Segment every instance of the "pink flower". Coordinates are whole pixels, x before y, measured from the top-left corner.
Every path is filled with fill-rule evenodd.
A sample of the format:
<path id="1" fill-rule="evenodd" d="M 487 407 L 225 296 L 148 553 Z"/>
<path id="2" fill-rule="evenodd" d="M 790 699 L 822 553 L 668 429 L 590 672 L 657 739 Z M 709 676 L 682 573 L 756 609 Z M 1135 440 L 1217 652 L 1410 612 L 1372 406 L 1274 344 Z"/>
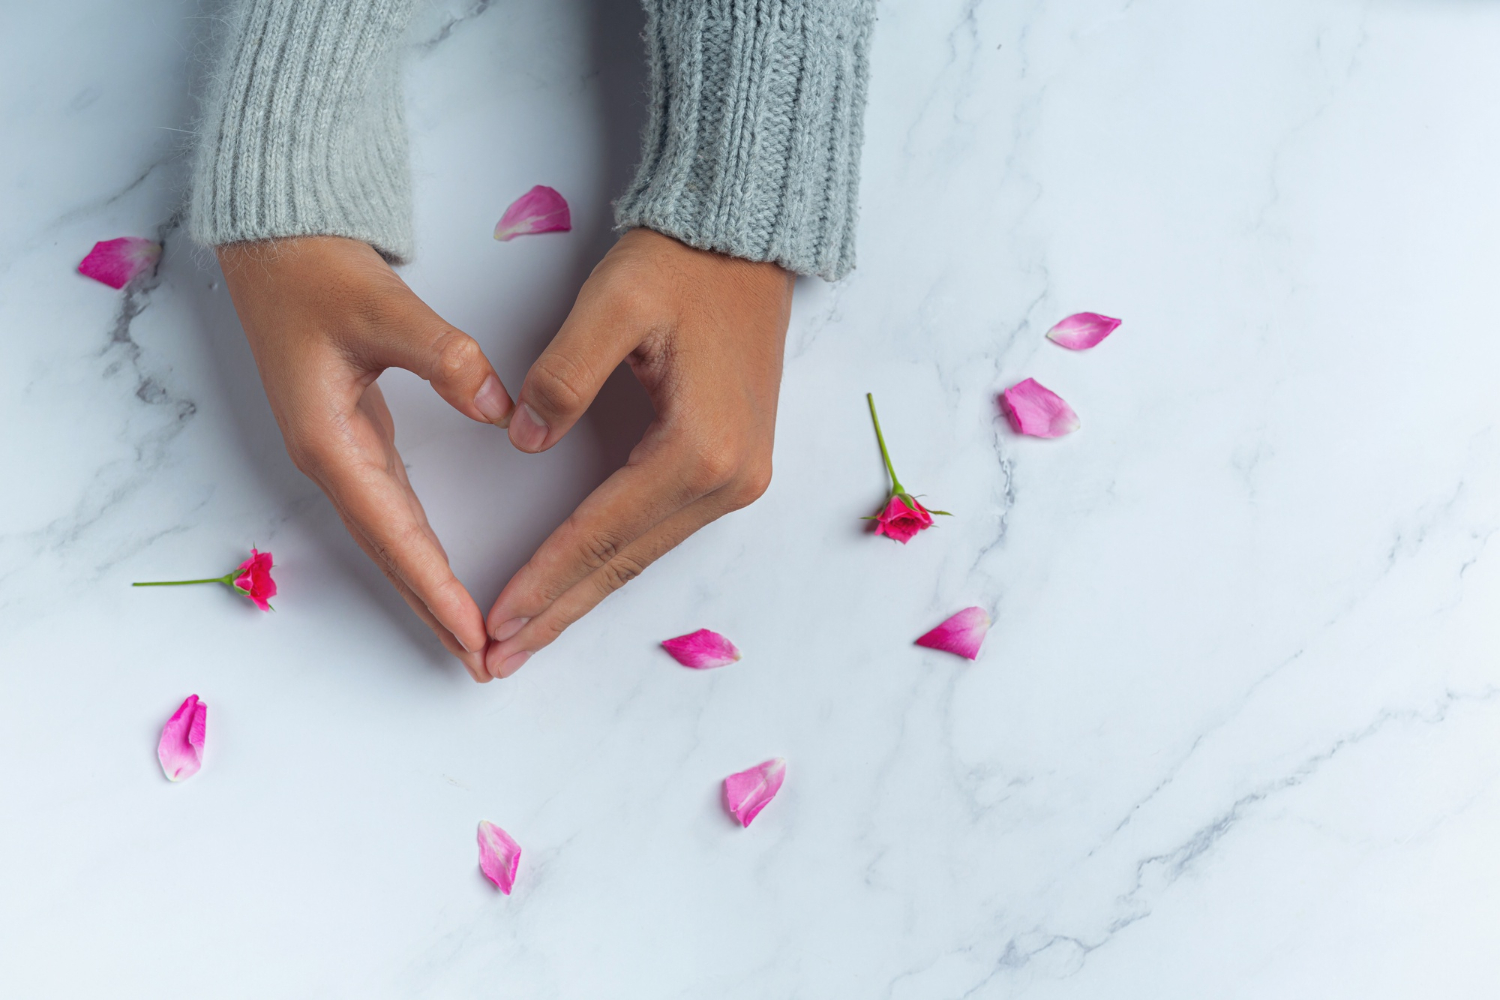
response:
<path id="1" fill-rule="evenodd" d="M 1047 338 L 1063 347 L 1073 350 L 1082 350 L 1094 347 L 1121 325 L 1121 320 L 1094 313 L 1085 312 L 1072 315 L 1059 322 L 1046 334 Z"/>
<path id="2" fill-rule="evenodd" d="M 701 629 L 690 634 L 663 641 L 661 645 L 681 664 L 692 669 L 705 669 L 723 666 L 741 659 L 741 653 L 729 639 L 715 632 L 705 629 Z"/>
<path id="3" fill-rule="evenodd" d="M 1046 438 L 1061 437 L 1078 429 L 1080 425 L 1078 416 L 1064 400 L 1032 379 L 1028 378 L 1006 390 L 1000 397 L 1000 406 L 1013 430 L 1020 434 Z"/>
<path id="4" fill-rule="evenodd" d="M 892 495 L 884 509 L 875 519 L 876 523 L 874 530 L 875 534 L 883 534 L 903 544 L 907 542 L 919 532 L 933 526 L 932 514 L 914 498 L 903 495 Z"/>
<path id="5" fill-rule="evenodd" d="M 482 873 L 507 896 L 511 893 L 519 866 L 521 847 L 509 834 L 489 821 L 480 821 L 478 828 L 479 862 Z"/>
<path id="6" fill-rule="evenodd" d="M 571 225 L 569 205 L 560 193 L 548 186 L 537 185 L 519 198 L 509 206 L 494 230 L 494 239 L 507 242 L 517 236 L 559 231 L 570 231 Z"/>
<path id="7" fill-rule="evenodd" d="M 273 610 L 268 599 L 277 595 L 277 587 L 270 573 L 273 566 L 272 555 L 268 552 L 263 553 L 252 547 L 252 555 L 234 570 L 222 577 L 173 581 L 134 582 L 131 586 L 173 586 L 212 583 L 221 583 L 248 598 L 262 611 Z"/>
<path id="8" fill-rule="evenodd" d="M 165 775 L 174 782 L 193 776 L 201 769 L 206 730 L 206 706 L 195 693 L 184 701 L 163 727 L 158 749 L 158 757 Z"/>
<path id="9" fill-rule="evenodd" d="M 277 587 L 270 573 L 273 566 L 272 556 L 269 552 L 263 553 L 252 547 L 252 556 L 236 568 L 232 587 L 253 601 L 260 610 L 266 611 L 272 610 L 268 599 L 277 595 Z"/>
<path id="10" fill-rule="evenodd" d="M 122 288 L 141 273 L 155 268 L 162 254 L 162 246 L 156 242 L 136 237 L 124 237 L 106 241 L 97 242 L 77 268 L 80 273 L 117 289 Z"/>
<path id="11" fill-rule="evenodd" d="M 776 758 L 730 776 L 724 780 L 723 787 L 725 804 L 728 810 L 743 827 L 747 827 L 777 793 L 781 787 L 784 779 L 786 764 L 784 759 Z"/>
<path id="12" fill-rule="evenodd" d="M 933 526 L 932 515 L 951 516 L 947 511 L 929 510 L 904 489 L 895 473 L 883 435 L 873 399 L 873 394 L 867 393 L 867 400 L 883 460 L 891 481 L 891 489 L 886 503 L 880 514 L 864 519 L 875 521 L 874 534 L 883 534 L 904 544 L 921 531 Z"/>
<path id="13" fill-rule="evenodd" d="M 988 613 L 981 607 L 969 607 L 959 612 L 916 640 L 917 645 L 953 653 L 972 660 L 976 659 L 985 636 L 992 622 Z"/>

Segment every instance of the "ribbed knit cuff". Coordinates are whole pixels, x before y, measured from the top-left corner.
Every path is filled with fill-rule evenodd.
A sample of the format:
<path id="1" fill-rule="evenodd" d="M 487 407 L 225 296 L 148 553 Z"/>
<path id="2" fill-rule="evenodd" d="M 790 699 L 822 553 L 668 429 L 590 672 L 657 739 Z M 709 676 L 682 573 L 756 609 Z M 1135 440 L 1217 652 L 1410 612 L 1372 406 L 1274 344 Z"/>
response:
<path id="1" fill-rule="evenodd" d="M 645 0 L 652 100 L 641 165 L 633 185 L 615 206 L 618 226 L 655 229 L 693 246 L 758 261 L 774 261 L 795 272 L 837 279 L 853 268 L 859 159 L 873 0 Z"/>
<path id="2" fill-rule="evenodd" d="M 205 245 L 303 235 L 337 235 L 365 241 L 394 262 L 409 260 L 413 250 L 410 172 L 399 76 L 399 46 L 414 0 L 242 0 L 231 26 L 200 125 L 190 209 L 190 230 Z"/>

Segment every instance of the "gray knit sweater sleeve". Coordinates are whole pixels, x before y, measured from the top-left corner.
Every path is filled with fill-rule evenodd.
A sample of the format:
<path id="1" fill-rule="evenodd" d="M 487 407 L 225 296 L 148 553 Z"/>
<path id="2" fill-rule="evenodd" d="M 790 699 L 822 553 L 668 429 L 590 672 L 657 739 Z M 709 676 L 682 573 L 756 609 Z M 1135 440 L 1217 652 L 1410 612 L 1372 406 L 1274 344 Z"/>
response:
<path id="1" fill-rule="evenodd" d="M 859 156 L 867 74 L 867 49 L 875 0 L 645 0 L 652 97 L 641 165 L 634 183 L 617 205 L 617 224 L 652 228 L 697 247 L 755 260 L 774 261 L 795 272 L 837 279 L 853 268 Z"/>
<path id="2" fill-rule="evenodd" d="M 838 278 L 853 266 L 859 152 L 873 0 L 644 0 L 651 77 L 650 114 L 639 173 L 615 209 L 619 227 L 649 227 L 694 246 L 755 260 L 774 261 L 796 272 Z M 208 245 L 298 235 L 338 235 L 364 240 L 395 262 L 412 255 L 410 179 L 399 82 L 399 44 L 415 0 L 240 0 L 226 35 L 224 53 L 200 122 L 189 223 L 197 240 Z"/>
<path id="3" fill-rule="evenodd" d="M 200 121 L 189 216 L 193 237 L 206 245 L 300 235 L 337 235 L 363 240 L 393 261 L 406 261 L 413 253 L 410 169 L 399 76 L 400 43 L 415 0 L 240 0 L 225 34 L 223 53 Z"/>

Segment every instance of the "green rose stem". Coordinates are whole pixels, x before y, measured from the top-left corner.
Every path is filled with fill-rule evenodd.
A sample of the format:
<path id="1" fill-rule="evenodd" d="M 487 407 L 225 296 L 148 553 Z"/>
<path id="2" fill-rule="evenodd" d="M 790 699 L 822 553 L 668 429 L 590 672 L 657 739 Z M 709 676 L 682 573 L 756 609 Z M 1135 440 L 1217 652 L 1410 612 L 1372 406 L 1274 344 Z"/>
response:
<path id="1" fill-rule="evenodd" d="M 144 582 L 133 582 L 132 586 L 136 587 L 157 586 L 171 586 L 216 583 L 221 583 L 238 591 L 234 584 L 234 580 L 238 570 L 219 578 L 172 581 Z"/>
<path id="2" fill-rule="evenodd" d="M 900 495 L 904 497 L 907 495 L 894 470 L 882 432 L 872 393 L 867 393 L 867 399 L 882 457 L 892 483 L 891 496 Z"/>

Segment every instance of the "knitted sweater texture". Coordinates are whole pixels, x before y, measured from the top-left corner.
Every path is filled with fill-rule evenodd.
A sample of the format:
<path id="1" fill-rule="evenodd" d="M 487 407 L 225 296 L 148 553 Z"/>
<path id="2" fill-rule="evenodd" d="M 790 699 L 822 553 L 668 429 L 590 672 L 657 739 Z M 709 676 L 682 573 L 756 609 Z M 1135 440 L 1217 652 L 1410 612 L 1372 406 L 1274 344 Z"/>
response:
<path id="1" fill-rule="evenodd" d="M 618 227 L 645 226 L 699 247 L 836 280 L 853 267 L 859 155 L 873 0 L 645 0 L 650 113 L 637 177 L 615 206 Z M 205 246 L 300 235 L 339 235 L 368 242 L 392 262 L 413 256 L 410 174 L 399 77 L 403 37 L 416 0 L 240 0 L 225 34 L 223 52 L 200 125 L 190 204 L 191 232 Z"/>

